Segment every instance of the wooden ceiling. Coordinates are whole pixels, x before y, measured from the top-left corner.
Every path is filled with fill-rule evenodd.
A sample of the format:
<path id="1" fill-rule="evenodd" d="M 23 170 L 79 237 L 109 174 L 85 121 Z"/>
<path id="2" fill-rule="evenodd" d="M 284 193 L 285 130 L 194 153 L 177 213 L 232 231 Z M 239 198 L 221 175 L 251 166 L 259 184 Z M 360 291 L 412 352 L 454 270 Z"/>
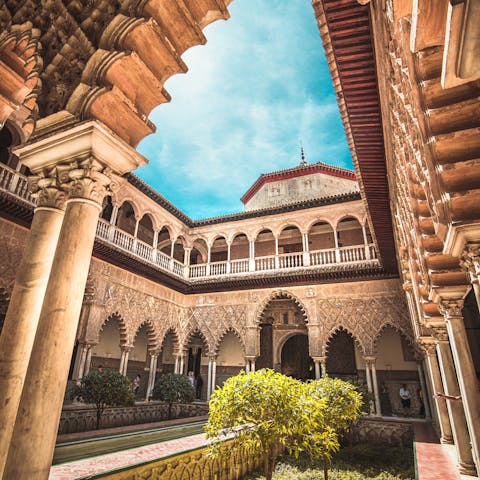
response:
<path id="1" fill-rule="evenodd" d="M 355 0 L 319 0 L 313 2 L 335 89 L 363 196 L 368 208 L 372 227 L 385 271 L 391 273 L 397 272 L 397 265 L 390 207 L 382 123 L 374 49 L 370 21 L 369 7 L 361 5 Z"/>

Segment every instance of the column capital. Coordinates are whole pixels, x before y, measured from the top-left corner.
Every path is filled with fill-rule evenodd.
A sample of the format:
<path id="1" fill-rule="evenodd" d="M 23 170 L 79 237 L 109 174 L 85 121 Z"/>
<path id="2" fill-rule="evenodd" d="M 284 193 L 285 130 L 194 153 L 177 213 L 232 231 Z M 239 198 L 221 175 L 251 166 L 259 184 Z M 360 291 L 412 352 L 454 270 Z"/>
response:
<path id="1" fill-rule="evenodd" d="M 376 363 L 377 356 L 368 355 L 366 356 L 364 356 L 364 360 L 367 364 L 371 365 Z"/>
<path id="2" fill-rule="evenodd" d="M 427 356 L 431 356 L 436 355 L 436 346 L 435 341 L 433 337 L 420 337 L 419 336 L 418 343 Z"/>
<path id="3" fill-rule="evenodd" d="M 249 361 L 256 361 L 257 357 L 258 356 L 245 355 L 244 358 Z"/>
<path id="4" fill-rule="evenodd" d="M 121 352 L 129 353 L 135 347 L 132 345 L 120 345 L 120 348 Z"/>
<path id="5" fill-rule="evenodd" d="M 457 298 L 455 299 L 440 299 L 438 305 L 440 313 L 447 318 L 456 317 L 463 317 L 462 311 L 464 304 L 464 298 Z"/>
<path id="6" fill-rule="evenodd" d="M 437 325 L 431 327 L 432 335 L 436 343 L 448 343 L 449 339 L 446 325 Z"/>
<path id="7" fill-rule="evenodd" d="M 464 249 L 460 257 L 460 261 L 459 263 L 462 268 L 470 273 L 476 277 L 480 276 L 480 243 L 474 243 L 470 242 L 466 244 Z"/>
<path id="8" fill-rule="evenodd" d="M 311 358 L 316 362 L 325 363 L 327 359 L 327 357 L 325 356 L 312 356 Z"/>
<path id="9" fill-rule="evenodd" d="M 32 196 L 37 199 L 37 207 L 44 207 L 53 208 L 61 210 L 65 210 L 66 194 L 59 186 L 55 175 L 38 175 L 36 176 L 31 176 L 27 178 L 29 190 L 32 192 Z"/>
<path id="10" fill-rule="evenodd" d="M 217 358 L 217 355 L 211 354 L 209 356 L 208 354 L 209 361 L 215 362 Z"/>

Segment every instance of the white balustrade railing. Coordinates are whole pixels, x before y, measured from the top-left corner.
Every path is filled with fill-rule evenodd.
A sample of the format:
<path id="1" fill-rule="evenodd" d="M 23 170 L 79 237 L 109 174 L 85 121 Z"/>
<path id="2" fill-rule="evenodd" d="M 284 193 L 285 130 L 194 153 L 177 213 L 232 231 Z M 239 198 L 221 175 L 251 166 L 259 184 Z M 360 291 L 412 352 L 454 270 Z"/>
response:
<path id="1" fill-rule="evenodd" d="M 312 266 L 327 265 L 336 264 L 336 248 L 331 249 L 319 250 L 310 252 L 310 265 Z"/>
<path id="2" fill-rule="evenodd" d="M 198 265 L 191 265 L 189 268 L 189 277 L 192 278 L 198 278 L 205 277 L 206 275 L 206 264 L 200 264 Z"/>
<path id="3" fill-rule="evenodd" d="M 184 276 L 184 265 L 180 262 L 174 259 L 173 258 L 172 266 L 173 268 L 172 269 L 173 273 L 179 276 Z"/>
<path id="4" fill-rule="evenodd" d="M 232 274 L 245 273 L 249 271 L 249 259 L 239 259 L 235 260 L 231 260 L 230 263 L 230 273 Z"/>
<path id="5" fill-rule="evenodd" d="M 227 261 L 223 261 L 221 262 L 214 262 L 210 264 L 210 275 L 212 276 L 219 275 L 223 275 L 227 273 Z"/>
<path id="6" fill-rule="evenodd" d="M 303 266 L 303 252 L 295 252 L 292 253 L 279 254 L 278 259 L 279 268 L 295 268 Z"/>
<path id="7" fill-rule="evenodd" d="M 27 179 L 24 175 L 13 169 L 3 164 L 0 164 L 0 189 L 7 191 L 20 198 L 32 204 L 35 204 L 35 201 L 32 197 L 30 192 L 29 192 Z"/>
<path id="8" fill-rule="evenodd" d="M 171 259 L 170 258 L 167 254 L 159 250 L 156 252 L 156 256 L 155 263 L 164 270 L 170 270 Z"/>
<path id="9" fill-rule="evenodd" d="M 343 247 L 339 248 L 340 260 L 341 263 L 345 263 L 362 261 L 366 259 L 365 246 L 361 245 L 362 246 L 355 246 Z"/>
<path id="10" fill-rule="evenodd" d="M 307 253 L 299 252 L 265 256 L 255 258 L 252 266 L 249 259 L 237 259 L 233 260 L 186 266 L 180 262 L 150 245 L 110 224 L 107 220 L 99 219 L 96 232 L 98 238 L 119 248 L 163 270 L 171 272 L 179 276 L 194 279 L 211 276 L 234 275 L 285 269 L 311 268 L 341 264 L 363 262 L 378 264 L 377 253 L 374 244 L 352 246 L 311 251 Z M 27 180 L 25 176 L 5 165 L 0 164 L 0 189 L 24 200 L 34 205 L 35 201 L 29 192 Z"/>
<path id="11" fill-rule="evenodd" d="M 274 270 L 276 268 L 275 265 L 275 256 L 261 256 L 263 257 L 259 257 L 255 258 L 255 270 L 258 271 Z"/>

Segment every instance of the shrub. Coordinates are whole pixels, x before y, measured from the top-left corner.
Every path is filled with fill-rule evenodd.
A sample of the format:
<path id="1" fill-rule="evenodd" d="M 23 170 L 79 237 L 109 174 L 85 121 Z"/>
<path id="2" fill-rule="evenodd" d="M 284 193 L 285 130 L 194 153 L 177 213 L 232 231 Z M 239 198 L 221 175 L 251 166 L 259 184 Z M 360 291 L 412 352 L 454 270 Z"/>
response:
<path id="1" fill-rule="evenodd" d="M 168 403 L 168 419 L 171 419 L 172 413 L 172 407 L 173 403 L 190 403 L 194 401 L 195 397 L 195 391 L 188 378 L 183 375 L 168 373 L 170 374 L 164 374 L 159 376 L 155 384 L 152 394 L 152 399 L 163 401 Z"/>
<path id="2" fill-rule="evenodd" d="M 96 428 L 99 429 L 101 424 L 101 418 L 105 408 L 115 406 L 129 406 L 134 405 L 134 398 L 130 381 L 116 370 L 106 370 L 102 372 L 92 371 L 81 379 L 79 384 L 74 387 L 71 394 L 72 399 L 76 399 L 84 403 L 96 405 Z"/>

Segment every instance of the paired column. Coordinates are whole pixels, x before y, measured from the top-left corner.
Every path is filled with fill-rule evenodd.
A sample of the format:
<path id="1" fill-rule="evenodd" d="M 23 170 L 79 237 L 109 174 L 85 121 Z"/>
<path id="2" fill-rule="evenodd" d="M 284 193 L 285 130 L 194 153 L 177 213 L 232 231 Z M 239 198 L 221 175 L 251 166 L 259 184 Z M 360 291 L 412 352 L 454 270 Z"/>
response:
<path id="1" fill-rule="evenodd" d="M 467 425 L 465 416 L 463 406 L 461 401 L 454 401 L 447 399 L 446 403 L 452 428 L 452 432 L 459 462 L 459 468 L 461 473 L 468 475 L 476 475 L 476 469 L 474 464 Z M 434 335 L 439 363 L 445 394 L 452 397 L 459 397 L 460 393 L 449 342 L 447 332 L 445 328 L 434 328 Z"/>
<path id="2" fill-rule="evenodd" d="M 312 357 L 313 361 L 314 361 L 315 375 L 315 379 L 319 379 L 327 376 L 326 367 L 326 357 L 324 356 L 320 356 L 318 357 Z"/>
<path id="3" fill-rule="evenodd" d="M 480 457 L 479 453 L 480 445 L 480 395 L 478 389 L 478 383 L 462 315 L 463 303 L 463 298 L 458 298 L 442 299 L 439 305 L 440 310 L 446 320 L 448 335 L 451 347 L 462 400 L 471 441 L 474 459 L 477 469 L 480 470 Z"/>
<path id="4" fill-rule="evenodd" d="M 255 367 L 256 356 L 247 356 L 245 357 L 246 365 L 246 371 L 247 373 L 251 372 L 255 372 L 256 365 Z"/>
<path id="5" fill-rule="evenodd" d="M 150 355 L 149 375 L 146 393 L 146 399 L 147 401 L 150 397 L 152 393 L 155 383 L 157 366 L 158 358 L 158 354 L 154 353 Z"/>
<path id="6" fill-rule="evenodd" d="M 207 402 L 210 398 L 210 397 L 214 390 L 216 385 L 216 357 L 214 356 L 210 356 L 209 359 L 208 367 L 207 388 Z"/>
<path id="7" fill-rule="evenodd" d="M 31 182 L 31 189 L 37 192 L 37 204 L 21 262 L 18 268 L 16 279 L 0 339 L 0 388 L 1 393 L 0 407 L 0 479 L 4 470 L 11 438 L 34 341 L 41 309 L 50 273 L 64 215 L 65 195 L 59 188 L 55 177 L 36 177 Z"/>
<path id="8" fill-rule="evenodd" d="M 431 417 L 430 405 L 428 393 L 426 386 L 425 378 L 424 374 L 423 363 L 422 361 L 418 361 L 417 364 L 417 369 L 420 382 L 420 386 L 423 397 L 423 402 L 425 411 L 425 415 L 426 419 Z"/>
<path id="9" fill-rule="evenodd" d="M 371 377 L 370 381 L 371 385 L 369 389 L 371 393 L 373 390 L 374 400 L 374 406 L 375 414 L 379 416 L 381 415 L 381 406 L 379 392 L 378 382 L 376 368 L 376 357 L 371 356 L 369 357 L 365 357 L 366 370 Z M 367 386 L 369 379 L 367 375 Z M 368 370 L 366 369 L 368 365 Z"/>
<path id="10" fill-rule="evenodd" d="M 128 145 L 116 137 L 112 138 L 111 132 L 95 121 L 89 121 L 27 145 L 18 150 L 23 163 L 34 172 L 48 171 L 54 173 L 57 184 L 68 194 L 64 215 L 47 285 L 42 299 L 37 300 L 42 305 L 20 402 L 16 421 L 10 444 L 4 478 L 48 479 L 74 342 L 76 334 L 99 215 L 104 197 L 110 190 L 112 183 L 117 184 L 122 180 L 112 172 L 124 173 L 145 162 L 143 158 Z M 27 298 L 23 298 L 18 307 L 20 311 L 30 305 Z M 31 250 L 27 250 L 24 255 L 31 263 Z M 65 158 L 69 163 L 62 164 Z"/>
<path id="11" fill-rule="evenodd" d="M 431 341 L 423 340 L 422 345 L 426 354 L 426 361 L 434 393 L 434 399 L 438 416 L 441 439 L 442 443 L 450 444 L 453 443 L 453 437 L 447 408 L 445 400 L 442 398 L 435 396 L 437 393 L 444 394 L 443 386 L 437 358 L 435 342 Z"/>
<path id="12" fill-rule="evenodd" d="M 119 373 L 125 376 L 127 375 L 127 371 L 128 365 L 129 354 L 132 348 L 131 346 L 122 345 L 120 348 L 121 350 L 121 356 L 120 360 Z"/>

